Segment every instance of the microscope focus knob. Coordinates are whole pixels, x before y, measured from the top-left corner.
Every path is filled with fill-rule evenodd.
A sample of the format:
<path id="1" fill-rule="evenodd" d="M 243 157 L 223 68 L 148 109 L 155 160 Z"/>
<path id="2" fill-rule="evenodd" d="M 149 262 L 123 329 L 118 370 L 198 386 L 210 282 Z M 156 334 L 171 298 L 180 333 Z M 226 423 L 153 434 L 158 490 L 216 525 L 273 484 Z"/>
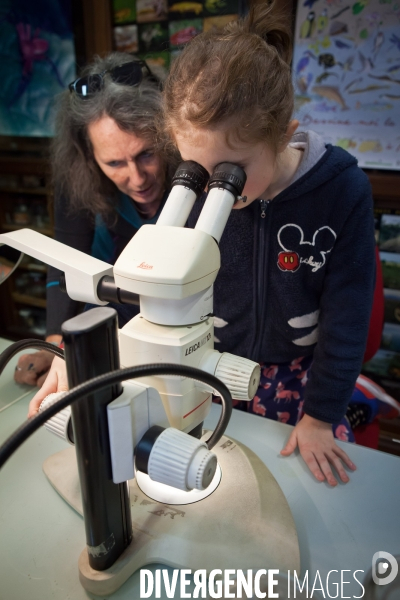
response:
<path id="1" fill-rule="evenodd" d="M 217 459 L 204 442 L 190 435 L 171 427 L 164 429 L 158 426 L 154 426 L 148 430 L 139 443 L 136 449 L 136 468 L 141 471 L 147 473 L 152 480 L 189 492 L 193 489 L 202 490 L 207 488 L 211 482 L 215 474 L 217 466 Z"/>
<path id="2" fill-rule="evenodd" d="M 74 444 L 71 415 L 71 408 L 69 406 L 59 412 L 53 417 L 48 420 L 44 425 L 47 430 L 59 437 L 67 441 L 72 445 Z M 45 397 L 39 408 L 39 412 L 49 407 L 59 400 L 67 392 L 60 392 L 56 393 L 52 393 Z"/>
<path id="3" fill-rule="evenodd" d="M 226 385 L 230 392 L 233 399 L 242 400 L 253 400 L 259 385 L 261 370 L 259 364 L 253 361 L 227 353 L 223 353 L 218 363 L 214 375 Z"/>

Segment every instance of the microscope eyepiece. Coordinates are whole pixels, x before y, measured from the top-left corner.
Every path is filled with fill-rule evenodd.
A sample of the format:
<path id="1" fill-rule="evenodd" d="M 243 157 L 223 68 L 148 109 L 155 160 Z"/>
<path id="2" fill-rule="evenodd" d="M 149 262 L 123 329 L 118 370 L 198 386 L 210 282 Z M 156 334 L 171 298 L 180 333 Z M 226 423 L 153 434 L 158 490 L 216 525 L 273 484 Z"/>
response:
<path id="1" fill-rule="evenodd" d="M 236 197 L 241 195 L 246 182 L 247 177 L 246 174 L 242 168 L 232 163 L 225 162 L 217 165 L 214 170 L 209 181 L 208 188 L 209 190 L 213 188 L 222 188 L 231 192 Z"/>
<path id="2" fill-rule="evenodd" d="M 194 161 L 185 161 L 180 164 L 175 173 L 172 180 L 172 186 L 181 185 L 194 191 L 198 197 L 203 192 L 209 178 L 209 174 L 206 169 L 196 162 Z"/>

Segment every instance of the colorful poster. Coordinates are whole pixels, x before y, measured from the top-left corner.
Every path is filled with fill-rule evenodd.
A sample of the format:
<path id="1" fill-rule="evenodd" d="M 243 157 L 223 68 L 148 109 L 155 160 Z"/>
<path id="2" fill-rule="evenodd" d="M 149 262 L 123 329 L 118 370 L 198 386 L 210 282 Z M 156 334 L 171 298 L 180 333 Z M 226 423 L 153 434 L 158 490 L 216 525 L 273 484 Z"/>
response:
<path id="1" fill-rule="evenodd" d="M 185 44 L 197 34 L 202 32 L 203 22 L 201 18 L 196 19 L 177 21 L 173 21 L 169 22 L 169 28 L 170 44 L 172 48 L 176 48 L 181 46 Z"/>
<path id="2" fill-rule="evenodd" d="M 390 214 L 383 214 L 381 217 L 379 235 L 379 249 L 385 252 L 393 252 L 400 253 L 400 215 Z"/>
<path id="3" fill-rule="evenodd" d="M 400 257 L 399 253 L 385 252 L 380 251 L 380 256 L 382 271 L 383 282 L 384 288 L 388 288 L 396 290 L 400 290 Z"/>
<path id="4" fill-rule="evenodd" d="M 153 66 L 161 67 L 167 70 L 170 64 L 170 54 L 167 50 L 162 52 L 153 52 L 139 55 L 140 57 L 146 61 L 150 68 Z"/>
<path id="5" fill-rule="evenodd" d="M 39 3 L 29 3 L 23 0 L 2 0 L 0 7 L 0 75 L 2 83 L 0 93 L 0 135 L 21 136 L 52 136 L 54 131 L 54 118 L 55 110 L 54 99 L 75 77 L 75 56 L 71 16 L 70 0 L 44 0 Z"/>
<path id="6" fill-rule="evenodd" d="M 359 0 L 355 2 L 344 0 L 299 0 L 297 9 L 293 66 L 293 74 L 295 89 L 295 118 L 299 119 L 301 128 L 311 129 L 321 134 L 327 142 L 341 146 L 357 157 L 360 167 L 400 170 L 400 2 L 392 0 Z"/>
<path id="7" fill-rule="evenodd" d="M 202 16 L 203 10 L 203 6 L 202 2 L 196 2 L 188 1 L 190 2 L 175 0 L 169 0 L 169 15 L 170 19 L 182 19 L 193 18 L 197 17 Z"/>
<path id="8" fill-rule="evenodd" d="M 130 23 L 136 20 L 136 0 L 113 0 L 114 23 L 117 24 Z"/>
<path id="9" fill-rule="evenodd" d="M 144 23 L 165 20 L 168 18 L 168 7 L 167 0 L 136 0 L 137 23 Z"/>
<path id="10" fill-rule="evenodd" d="M 144 24 L 139 26 L 139 43 L 141 52 L 158 51 L 162 51 L 167 49 L 169 45 L 169 39 L 168 24 L 164 21 L 159 23 L 154 23 Z"/>
<path id="11" fill-rule="evenodd" d="M 136 24 L 129 25 L 114 27 L 114 34 L 115 50 L 122 52 L 137 52 L 139 48 L 138 39 L 138 27 Z"/>

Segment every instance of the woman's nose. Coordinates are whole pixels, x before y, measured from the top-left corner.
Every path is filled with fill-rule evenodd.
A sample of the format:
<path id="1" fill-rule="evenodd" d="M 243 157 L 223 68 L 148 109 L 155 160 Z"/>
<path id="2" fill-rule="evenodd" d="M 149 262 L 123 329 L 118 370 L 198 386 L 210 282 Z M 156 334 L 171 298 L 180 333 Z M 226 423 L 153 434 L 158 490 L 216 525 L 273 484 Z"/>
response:
<path id="1" fill-rule="evenodd" d="M 129 164 L 129 174 L 130 180 L 132 185 L 140 186 L 144 184 L 146 180 L 146 173 L 138 166 L 136 162 L 132 161 Z"/>

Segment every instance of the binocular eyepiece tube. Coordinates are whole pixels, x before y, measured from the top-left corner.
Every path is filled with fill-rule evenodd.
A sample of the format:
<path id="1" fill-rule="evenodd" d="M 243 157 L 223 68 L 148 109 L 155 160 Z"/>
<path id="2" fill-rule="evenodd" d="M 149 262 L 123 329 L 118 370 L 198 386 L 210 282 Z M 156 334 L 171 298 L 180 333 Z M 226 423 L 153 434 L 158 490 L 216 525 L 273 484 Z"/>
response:
<path id="1" fill-rule="evenodd" d="M 208 196 L 195 228 L 210 234 L 215 240 L 219 242 L 231 210 L 237 198 L 241 196 L 247 178 L 244 170 L 240 167 L 231 163 L 221 163 L 217 165 L 211 177 L 204 167 L 193 161 L 184 161 L 179 166 L 173 178 L 171 192 L 156 224 L 183 227 L 187 220 L 197 198 L 203 193 L 208 181 Z"/>

